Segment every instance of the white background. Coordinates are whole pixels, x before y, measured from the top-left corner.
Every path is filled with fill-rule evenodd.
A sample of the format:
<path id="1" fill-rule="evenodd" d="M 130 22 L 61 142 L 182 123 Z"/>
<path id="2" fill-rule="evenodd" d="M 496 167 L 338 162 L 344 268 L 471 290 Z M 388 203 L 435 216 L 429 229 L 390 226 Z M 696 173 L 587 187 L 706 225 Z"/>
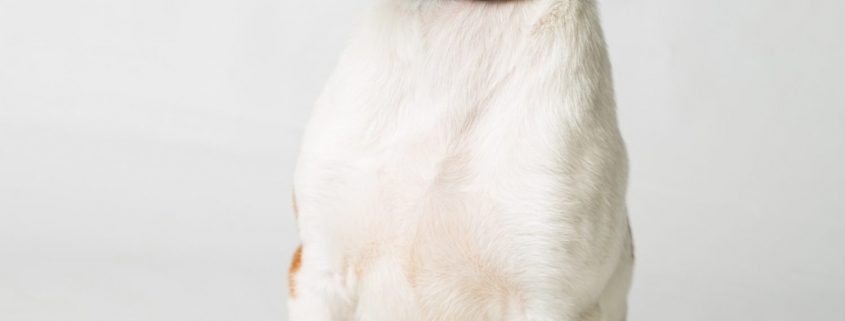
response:
<path id="1" fill-rule="evenodd" d="M 291 177 L 304 122 L 345 41 L 369 1 L 215 0 L 0 0 L 0 321 L 49 320 L 285 320 L 286 268 L 297 238 L 289 204 Z M 698 321 L 840 321 L 845 313 L 845 40 L 845 2 L 838 0 L 791 1 L 781 0 L 605 0 L 601 6 L 614 66 L 621 122 L 632 155 L 630 210 L 637 240 L 638 263 L 629 319 L 635 321 L 685 320 Z"/>

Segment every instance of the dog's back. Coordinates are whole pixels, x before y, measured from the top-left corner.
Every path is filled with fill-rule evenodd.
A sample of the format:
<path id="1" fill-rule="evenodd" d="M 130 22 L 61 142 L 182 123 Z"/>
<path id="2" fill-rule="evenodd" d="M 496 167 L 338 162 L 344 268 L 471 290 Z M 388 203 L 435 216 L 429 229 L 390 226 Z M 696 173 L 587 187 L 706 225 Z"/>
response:
<path id="1" fill-rule="evenodd" d="M 470 0 L 383 0 L 362 31 L 354 38 L 316 107 L 306 133 L 297 170 L 295 188 L 302 245 L 291 269 L 290 309 L 292 321 L 320 320 L 417 321 L 440 320 L 544 320 L 623 321 L 633 257 L 625 207 L 626 158 L 616 121 L 609 62 L 593 2 L 585 0 L 474 1 Z"/>

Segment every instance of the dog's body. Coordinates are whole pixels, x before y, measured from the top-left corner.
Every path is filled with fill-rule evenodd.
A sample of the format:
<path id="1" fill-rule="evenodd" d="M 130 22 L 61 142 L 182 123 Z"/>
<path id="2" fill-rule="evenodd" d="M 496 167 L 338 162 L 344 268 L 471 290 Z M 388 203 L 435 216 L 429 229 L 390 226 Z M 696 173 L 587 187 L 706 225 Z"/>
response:
<path id="1" fill-rule="evenodd" d="M 627 168 L 625 149 L 617 127 L 609 63 L 594 3 L 590 0 L 529 0 L 503 1 L 441 0 L 383 0 L 346 52 L 315 109 L 306 133 L 297 170 L 295 188 L 302 247 L 298 250 L 291 270 L 290 321 L 473 321 L 624 321 L 633 257 L 625 204 Z"/>

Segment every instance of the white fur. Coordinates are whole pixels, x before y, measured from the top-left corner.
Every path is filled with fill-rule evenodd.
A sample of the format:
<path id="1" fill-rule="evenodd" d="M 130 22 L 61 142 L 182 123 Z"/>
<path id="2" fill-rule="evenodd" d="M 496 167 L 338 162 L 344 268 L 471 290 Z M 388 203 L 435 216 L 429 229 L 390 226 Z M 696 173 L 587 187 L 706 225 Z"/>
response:
<path id="1" fill-rule="evenodd" d="M 617 127 L 610 66 L 593 0 L 474 1 L 470 0 L 381 0 L 361 31 L 355 36 L 316 106 L 306 132 L 295 179 L 303 253 L 301 269 L 293 276 L 296 289 L 289 301 L 291 321 L 428 321 L 432 320 L 573 321 L 624 321 L 633 257 L 625 203 L 627 165 L 625 149 Z"/>

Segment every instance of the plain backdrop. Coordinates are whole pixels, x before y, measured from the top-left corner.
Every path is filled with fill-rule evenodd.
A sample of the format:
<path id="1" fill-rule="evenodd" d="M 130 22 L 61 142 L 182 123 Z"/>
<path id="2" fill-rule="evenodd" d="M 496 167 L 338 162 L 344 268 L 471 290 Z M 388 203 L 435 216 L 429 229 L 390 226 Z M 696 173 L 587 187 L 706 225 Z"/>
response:
<path id="1" fill-rule="evenodd" d="M 290 185 L 300 137 L 312 105 L 346 41 L 370 1 L 216 0 L 0 0 L 0 320 L 131 320 L 180 321 L 285 320 L 286 268 L 297 241 L 290 205 Z M 630 302 L 630 321 L 795 321 L 841 321 L 845 312 L 845 25 L 845 2 L 838 0 L 604 0 L 601 8 L 613 62 L 622 129 L 629 146 L 632 163 L 629 203 L 637 246 L 638 265 Z"/>

